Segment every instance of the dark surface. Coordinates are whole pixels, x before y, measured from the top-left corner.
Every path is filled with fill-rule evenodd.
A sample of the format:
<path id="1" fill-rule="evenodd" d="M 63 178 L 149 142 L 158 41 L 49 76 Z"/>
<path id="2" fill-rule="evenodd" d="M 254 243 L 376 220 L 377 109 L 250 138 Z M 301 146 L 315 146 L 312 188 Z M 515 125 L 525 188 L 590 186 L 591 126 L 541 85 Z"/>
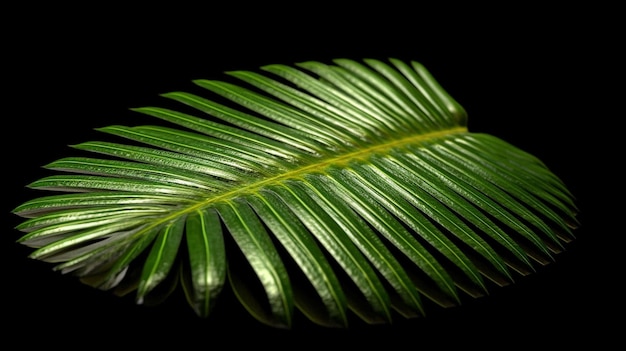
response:
<path id="1" fill-rule="evenodd" d="M 283 17 L 267 22 L 245 20 L 237 12 L 213 12 L 203 25 L 192 20 L 182 26 L 167 17 L 125 16 L 42 19 L 25 16 L 22 26 L 40 28 L 20 38 L 8 37 L 8 95 L 3 95 L 4 135 L 5 216 L 1 247 L 3 319 L 2 338 L 27 343 L 45 342 L 55 346 L 106 345 L 156 345 L 168 341 L 207 349 L 230 342 L 235 349 L 253 343 L 259 347 L 293 348 L 333 344 L 357 347 L 376 344 L 382 347 L 419 349 L 419 344 L 495 347 L 546 345 L 556 347 L 580 344 L 607 345 L 622 327 L 621 274 L 616 272 L 618 257 L 612 254 L 623 231 L 614 226 L 613 209 L 624 206 L 607 201 L 605 191 L 618 198 L 614 173 L 605 161 L 603 147 L 609 147 L 607 131 L 614 128 L 606 93 L 601 84 L 614 78 L 609 69 L 612 60 L 609 22 L 595 28 L 571 16 L 529 14 L 524 20 L 494 19 L 488 24 L 475 20 L 439 24 L 452 30 L 444 34 L 403 18 L 380 23 L 376 18 L 333 27 L 342 18 L 290 19 Z M 21 220 L 8 211 L 39 194 L 23 186 L 48 174 L 40 166 L 74 152 L 66 145 L 107 138 L 93 129 L 113 124 L 140 125 L 147 118 L 131 112 L 129 108 L 161 103 L 160 93 L 191 88 L 191 79 L 220 78 L 223 71 L 255 68 L 267 64 L 312 60 L 327 61 L 339 57 L 417 60 L 424 64 L 448 92 L 468 110 L 470 131 L 491 133 L 539 157 L 566 183 L 577 198 L 583 226 L 576 232 L 577 238 L 552 264 L 506 288 L 494 290 L 491 296 L 468 302 L 461 307 L 433 312 L 427 317 L 386 326 L 366 326 L 356 322 L 349 330 L 327 330 L 300 320 L 291 332 L 261 326 L 227 298 L 208 321 L 196 318 L 180 296 L 158 308 L 137 307 L 131 299 L 118 298 L 82 285 L 73 278 L 52 272 L 49 265 L 26 258 L 30 250 L 14 243 L 21 234 L 13 229 Z M 590 15 L 582 9 L 573 9 L 576 16 Z M 599 144 L 595 138 L 605 134 L 607 143 Z M 217 17 L 228 24 L 217 25 Z"/>

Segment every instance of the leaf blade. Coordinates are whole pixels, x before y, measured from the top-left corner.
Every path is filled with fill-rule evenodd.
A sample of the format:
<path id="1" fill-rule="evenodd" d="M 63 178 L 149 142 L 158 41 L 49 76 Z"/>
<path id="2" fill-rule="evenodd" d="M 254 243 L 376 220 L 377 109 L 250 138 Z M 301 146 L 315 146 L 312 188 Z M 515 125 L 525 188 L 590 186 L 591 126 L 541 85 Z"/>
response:
<path id="1" fill-rule="evenodd" d="M 226 253 L 221 223 L 217 213 L 213 208 L 200 209 L 188 215 L 186 221 L 185 235 L 189 259 L 189 280 L 184 286 L 187 299 L 189 303 L 198 316 L 207 317 L 215 306 L 217 298 L 222 290 L 226 280 Z"/>
<path id="2" fill-rule="evenodd" d="M 180 244 L 183 236 L 185 217 L 179 217 L 167 225 L 163 226 L 152 244 L 152 248 L 144 262 L 139 284 L 137 288 L 136 299 L 138 304 L 142 304 L 145 296 L 165 279 L 174 265 L 177 257 Z"/>
<path id="3" fill-rule="evenodd" d="M 233 201 L 217 204 L 216 209 L 235 241 L 259 279 L 266 293 L 272 315 L 267 317 L 250 310 L 259 320 L 272 326 L 289 328 L 292 322 L 293 304 L 293 295 L 288 274 L 279 255 L 276 251 L 272 242 L 262 224 L 248 204 L 242 201 Z"/>

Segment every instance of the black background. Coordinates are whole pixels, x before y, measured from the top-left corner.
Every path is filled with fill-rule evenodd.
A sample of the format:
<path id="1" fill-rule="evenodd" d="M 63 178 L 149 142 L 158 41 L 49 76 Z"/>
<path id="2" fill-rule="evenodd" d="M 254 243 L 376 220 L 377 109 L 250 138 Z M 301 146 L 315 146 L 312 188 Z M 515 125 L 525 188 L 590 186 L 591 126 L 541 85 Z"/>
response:
<path id="1" fill-rule="evenodd" d="M 371 8 L 367 13 L 309 4 L 291 8 L 265 6 L 254 9 L 241 5 L 226 8 L 206 7 L 179 9 L 169 6 L 158 11 L 119 9 L 44 8 L 11 10 L 4 15 L 19 19 L 5 28 L 3 118 L 4 227 L 2 234 L 2 339 L 32 344 L 64 346 L 111 345 L 154 345 L 178 343 L 202 348 L 226 347 L 312 347 L 328 345 L 433 348 L 434 343 L 467 347 L 566 346 L 586 342 L 597 346 L 610 344 L 623 330 L 621 272 L 617 272 L 619 257 L 611 252 L 624 232 L 615 226 L 615 209 L 622 209 L 617 170 L 603 160 L 611 154 L 611 131 L 616 129 L 623 114 L 623 103 L 610 93 L 622 86 L 613 69 L 616 25 L 611 21 L 611 9 L 565 8 L 478 8 L 429 10 L 409 7 Z M 468 111 L 470 131 L 491 133 L 539 157 L 564 181 L 577 198 L 582 226 L 576 233 L 577 239 L 551 264 L 507 287 L 493 291 L 491 295 L 449 310 L 433 311 L 425 318 L 408 321 L 398 320 L 392 326 L 366 326 L 356 322 L 349 330 L 327 330 L 299 320 L 290 332 L 261 326 L 227 298 L 209 320 L 198 320 L 179 295 L 161 307 L 146 308 L 80 284 L 74 278 L 53 273 L 49 265 L 26 258 L 30 250 L 14 243 L 21 234 L 13 229 L 21 220 L 10 212 L 14 207 L 42 193 L 26 189 L 25 185 L 48 174 L 40 166 L 73 153 L 70 144 L 107 138 L 93 129 L 114 124 L 137 125 L 152 121 L 127 110 L 132 107 L 162 104 L 161 92 L 191 89 L 193 78 L 219 79 L 225 70 L 253 69 L 266 64 L 314 60 L 326 62 L 340 57 L 416 60 L 424 64 L 441 84 Z"/>

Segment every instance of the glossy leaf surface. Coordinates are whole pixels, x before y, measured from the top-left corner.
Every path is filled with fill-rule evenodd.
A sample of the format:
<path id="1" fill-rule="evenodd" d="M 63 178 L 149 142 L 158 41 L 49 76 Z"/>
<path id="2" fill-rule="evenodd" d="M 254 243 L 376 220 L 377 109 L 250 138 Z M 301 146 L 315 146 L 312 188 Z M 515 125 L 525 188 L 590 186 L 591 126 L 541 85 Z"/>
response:
<path id="1" fill-rule="evenodd" d="M 346 326 L 354 316 L 368 323 L 391 323 L 394 318 L 423 316 L 432 305 L 453 306 L 467 297 L 482 296 L 495 284 L 504 285 L 548 262 L 574 238 L 577 210 L 572 193 L 539 159 L 492 135 L 467 130 L 467 113 L 418 62 L 338 59 L 330 63 L 304 62 L 293 65 L 268 65 L 257 71 L 229 71 L 225 80 L 194 80 L 203 93 L 172 91 L 161 96 L 181 109 L 151 106 L 132 109 L 162 123 L 139 126 L 112 125 L 101 129 L 112 141 L 88 141 L 74 146 L 82 155 L 63 158 L 46 165 L 54 174 L 31 183 L 29 187 L 55 192 L 19 205 L 14 212 L 25 219 L 16 229 L 25 232 L 18 242 L 34 248 L 31 257 L 56 264 L 53 269 L 78 276 L 85 284 L 111 291 L 135 291 L 138 304 L 151 297 L 160 302 L 179 284 L 196 315 L 208 318 L 227 283 L 245 308 L 263 324 L 290 329 L 297 312 L 318 324 L 331 327 Z"/>

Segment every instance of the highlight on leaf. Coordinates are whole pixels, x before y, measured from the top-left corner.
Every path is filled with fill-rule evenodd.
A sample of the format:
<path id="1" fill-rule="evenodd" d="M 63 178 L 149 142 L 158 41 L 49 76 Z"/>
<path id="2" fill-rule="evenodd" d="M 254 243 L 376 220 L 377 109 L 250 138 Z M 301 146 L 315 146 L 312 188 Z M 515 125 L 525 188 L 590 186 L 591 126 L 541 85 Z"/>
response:
<path id="1" fill-rule="evenodd" d="M 79 277 L 86 284 L 121 295 L 135 294 L 137 303 L 160 303 L 181 287 L 189 305 L 199 317 L 208 318 L 227 285 L 254 318 L 273 327 L 292 328 L 295 314 L 301 314 L 317 325 L 346 328 L 354 317 L 372 324 L 427 315 L 430 308 L 457 306 L 467 299 L 483 296 L 495 287 L 504 286 L 550 262 L 573 238 L 578 225 L 575 199 L 562 181 L 539 159 L 497 137 L 467 130 L 467 113 L 442 87 L 418 61 L 336 59 L 329 63 L 317 62 L 266 65 L 257 71 L 233 71 L 221 80 L 195 80 L 199 92 L 172 91 L 161 96 L 176 108 L 148 106 L 132 109 L 162 122 L 143 126 L 111 125 L 98 130 L 109 135 L 109 141 L 89 141 L 72 146 L 84 156 L 62 158 L 46 166 L 57 173 L 29 183 L 29 187 L 53 192 L 18 205 L 13 212 L 25 219 L 16 229 L 24 233 L 17 242 L 33 248 L 30 258 L 52 263 L 54 270 Z"/>

